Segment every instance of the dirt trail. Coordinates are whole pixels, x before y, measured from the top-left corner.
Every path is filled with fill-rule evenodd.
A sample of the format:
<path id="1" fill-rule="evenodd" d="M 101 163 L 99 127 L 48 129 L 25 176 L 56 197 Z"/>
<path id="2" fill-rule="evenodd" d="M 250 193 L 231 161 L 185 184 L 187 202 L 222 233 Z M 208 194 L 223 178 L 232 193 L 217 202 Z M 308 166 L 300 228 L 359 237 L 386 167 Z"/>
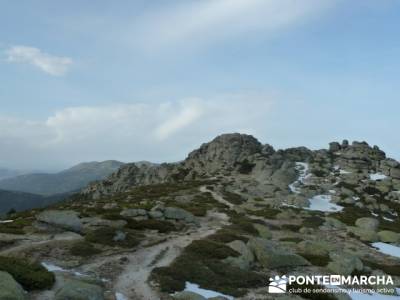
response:
<path id="1" fill-rule="evenodd" d="M 166 266 L 170 265 L 176 257 L 180 255 L 181 251 L 193 241 L 204 238 L 214 233 L 228 223 L 228 218 L 224 213 L 213 212 L 208 214 L 206 218 L 202 219 L 199 227 L 184 233 L 171 236 L 165 241 L 153 246 L 143 248 L 131 253 L 126 253 L 109 257 L 114 261 L 122 257 L 127 257 L 129 262 L 124 266 L 124 270 L 118 277 L 114 279 L 113 286 L 115 292 L 124 295 L 126 299 L 135 300 L 151 300 L 160 298 L 157 292 L 149 285 L 148 280 L 153 268 Z M 204 187 L 200 187 L 200 192 L 212 192 L 213 196 L 216 200 L 228 205 L 224 199 L 217 194 L 210 191 Z M 98 265 L 104 263 L 104 259 L 94 264 Z M 95 267 L 92 263 L 90 268 Z"/>
<path id="2" fill-rule="evenodd" d="M 129 299 L 141 299 L 146 300 L 159 299 L 159 295 L 151 288 L 147 282 L 152 270 L 157 267 L 167 266 L 181 253 L 182 249 L 189 245 L 192 241 L 203 238 L 214 233 L 219 228 L 209 228 L 208 226 L 204 226 L 193 232 L 187 235 L 179 236 L 175 236 L 164 242 L 151 247 L 144 248 L 129 255 L 125 256 L 129 258 L 129 263 L 125 266 L 125 270 L 116 280 L 114 286 L 115 291 L 125 295 Z M 155 262 L 156 257 L 165 250 L 166 252 Z"/>
<path id="3" fill-rule="evenodd" d="M 214 199 L 219 202 L 223 204 L 228 206 L 231 210 L 234 206 L 234 205 L 226 200 L 220 195 L 213 191 L 206 188 L 208 187 L 204 186 L 201 186 L 199 190 L 204 193 L 206 192 L 211 193 Z"/>

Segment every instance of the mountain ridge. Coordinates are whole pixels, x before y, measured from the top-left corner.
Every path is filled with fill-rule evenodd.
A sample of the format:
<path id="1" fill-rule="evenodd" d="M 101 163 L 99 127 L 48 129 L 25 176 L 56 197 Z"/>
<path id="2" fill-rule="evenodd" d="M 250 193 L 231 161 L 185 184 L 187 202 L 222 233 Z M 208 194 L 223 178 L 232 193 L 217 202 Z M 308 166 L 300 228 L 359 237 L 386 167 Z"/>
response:
<path id="1" fill-rule="evenodd" d="M 118 161 L 108 160 L 110 161 L 81 163 L 70 168 L 57 173 L 37 173 L 20 175 L 15 177 L 0 180 L 0 189 L 11 191 L 17 191 L 46 196 L 77 191 L 82 188 L 90 182 L 104 178 L 116 170 L 124 164 Z"/>

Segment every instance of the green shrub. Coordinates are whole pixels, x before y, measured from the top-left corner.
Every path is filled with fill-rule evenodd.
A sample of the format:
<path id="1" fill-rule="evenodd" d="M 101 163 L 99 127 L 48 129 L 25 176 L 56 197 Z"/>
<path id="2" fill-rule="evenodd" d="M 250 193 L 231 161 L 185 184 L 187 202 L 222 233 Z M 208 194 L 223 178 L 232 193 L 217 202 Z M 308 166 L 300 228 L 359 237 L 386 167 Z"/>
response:
<path id="1" fill-rule="evenodd" d="M 251 173 L 251 172 L 255 166 L 255 164 L 254 163 L 250 163 L 246 158 L 244 161 L 236 163 L 236 164 L 238 167 L 238 172 L 242 174 L 247 174 Z"/>
<path id="2" fill-rule="evenodd" d="M 223 259 L 229 256 L 238 257 L 240 254 L 228 246 L 221 243 L 216 242 L 206 239 L 201 240 L 197 240 L 192 242 L 185 250 L 190 253 L 197 256 L 201 257 L 203 259 Z"/>
<path id="3" fill-rule="evenodd" d="M 299 255 L 301 255 L 303 257 L 313 265 L 315 266 L 319 266 L 323 267 L 327 265 L 330 261 L 329 255 L 316 255 L 303 253 L 299 253 Z"/>
<path id="4" fill-rule="evenodd" d="M 19 218 L 21 219 L 17 219 L 10 223 L 6 223 L 0 224 L 0 231 L 1 233 L 18 234 L 23 234 L 25 233 L 23 229 L 26 226 L 30 226 L 32 223 L 32 218 L 25 219 Z"/>
<path id="5" fill-rule="evenodd" d="M 283 237 L 285 238 L 281 238 L 280 241 L 283 242 L 291 242 L 298 243 L 304 240 L 302 238 L 294 237 Z"/>
<path id="6" fill-rule="evenodd" d="M 80 241 L 76 243 L 70 248 L 70 253 L 75 256 L 89 257 L 96 254 L 101 253 L 101 251 L 100 250 L 95 248 L 92 244 L 86 241 Z"/>
<path id="7" fill-rule="evenodd" d="M 281 228 L 285 230 L 287 230 L 293 232 L 298 232 L 301 227 L 301 225 L 291 224 L 285 224 L 281 225 Z"/>
<path id="8" fill-rule="evenodd" d="M 239 214 L 235 212 L 231 211 L 229 211 L 230 220 L 232 224 L 226 228 L 239 232 L 241 232 L 253 235 L 258 235 L 258 231 L 254 228 L 253 223 L 254 221 L 251 219 L 242 214 Z"/>
<path id="9" fill-rule="evenodd" d="M 131 248 L 137 246 L 140 242 L 137 237 L 130 233 L 125 232 L 126 236 L 124 240 L 115 241 L 114 239 L 116 235 L 119 230 L 109 227 L 100 228 L 86 234 L 85 239 L 86 241 L 92 243 L 96 243 L 111 246 L 118 246 L 122 247 Z"/>
<path id="10" fill-rule="evenodd" d="M 253 211 L 248 211 L 249 214 L 252 214 L 256 216 L 262 217 L 268 219 L 276 219 L 276 215 L 281 212 L 281 210 L 268 207 L 266 207 L 261 210 Z"/>
<path id="11" fill-rule="evenodd" d="M 227 191 L 224 191 L 223 194 L 224 198 L 229 202 L 233 204 L 238 205 L 245 203 L 246 201 L 243 197 L 236 193 L 231 192 Z"/>
<path id="12" fill-rule="evenodd" d="M 225 229 L 221 229 L 212 235 L 209 236 L 208 239 L 217 242 L 223 243 L 227 243 L 231 242 L 235 240 L 242 240 L 243 242 L 247 242 L 248 238 L 240 234 L 243 234 L 239 232 L 239 233 L 231 229 L 223 228 Z"/>
<path id="13" fill-rule="evenodd" d="M 233 254 L 232 249 L 228 250 L 225 246 L 211 241 L 203 240 L 192 242 L 174 262 L 168 267 L 155 268 L 152 272 L 151 276 L 151 280 L 158 282 L 162 291 L 170 293 L 184 289 L 186 281 L 195 282 L 203 288 L 209 289 L 235 296 L 241 296 L 246 294 L 246 288 L 265 286 L 265 277 L 254 272 L 246 271 L 240 269 L 224 263 L 219 260 Z"/>
<path id="14" fill-rule="evenodd" d="M 0 256 L 0 270 L 8 273 L 13 276 L 15 280 L 23 286 L 23 288 L 29 291 L 33 290 L 50 289 L 53 285 L 55 281 L 55 277 L 54 274 L 48 271 L 41 265 L 37 263 L 32 263 L 26 260 L 12 257 L 6 257 Z"/>
<path id="15" fill-rule="evenodd" d="M 393 276 L 400 276 L 400 265 L 398 264 L 392 265 L 380 263 L 374 261 L 366 260 L 362 260 L 362 261 L 364 265 L 369 267 L 374 270 L 381 270 L 387 274 Z"/>
<path id="16" fill-rule="evenodd" d="M 312 228 L 317 228 L 322 225 L 325 221 L 323 218 L 316 216 L 309 216 L 311 217 L 307 217 L 303 220 L 302 225 L 303 227 Z"/>

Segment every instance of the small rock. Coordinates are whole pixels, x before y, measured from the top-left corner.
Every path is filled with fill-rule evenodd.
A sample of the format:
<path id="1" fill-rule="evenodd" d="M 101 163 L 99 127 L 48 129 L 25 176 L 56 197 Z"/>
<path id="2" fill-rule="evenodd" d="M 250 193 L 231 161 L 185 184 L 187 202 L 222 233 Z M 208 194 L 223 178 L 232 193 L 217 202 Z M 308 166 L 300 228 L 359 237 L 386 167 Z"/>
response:
<path id="1" fill-rule="evenodd" d="M 376 231 L 379 225 L 379 221 L 376 219 L 367 217 L 363 217 L 356 220 L 355 224 L 356 226 L 365 230 L 367 230 Z"/>

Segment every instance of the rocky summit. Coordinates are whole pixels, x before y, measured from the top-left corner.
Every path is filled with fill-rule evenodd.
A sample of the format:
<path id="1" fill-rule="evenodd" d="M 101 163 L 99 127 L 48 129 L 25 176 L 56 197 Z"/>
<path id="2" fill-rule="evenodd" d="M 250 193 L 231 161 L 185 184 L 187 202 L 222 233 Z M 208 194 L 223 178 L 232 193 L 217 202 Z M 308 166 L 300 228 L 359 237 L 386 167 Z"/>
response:
<path id="1" fill-rule="evenodd" d="M 8 214 L 0 223 L 0 299 L 74 300 L 87 299 L 95 300 L 210 299 L 355 299 L 351 293 L 321 295 L 317 298 L 301 292 L 281 295 L 268 293 L 269 278 L 279 275 L 391 275 L 394 281 L 394 287 L 387 287 L 386 296 L 394 299 L 400 284 L 400 163 L 386 156 L 382 150 L 365 142 L 331 142 L 327 149 L 313 150 L 302 147 L 277 150 L 249 135 L 235 133 L 222 135 L 194 150 L 182 162 L 161 164 L 141 163 L 125 164 L 105 180 L 94 182 L 66 200 L 48 207 Z M 370 300 L 384 295 L 372 294 Z"/>

